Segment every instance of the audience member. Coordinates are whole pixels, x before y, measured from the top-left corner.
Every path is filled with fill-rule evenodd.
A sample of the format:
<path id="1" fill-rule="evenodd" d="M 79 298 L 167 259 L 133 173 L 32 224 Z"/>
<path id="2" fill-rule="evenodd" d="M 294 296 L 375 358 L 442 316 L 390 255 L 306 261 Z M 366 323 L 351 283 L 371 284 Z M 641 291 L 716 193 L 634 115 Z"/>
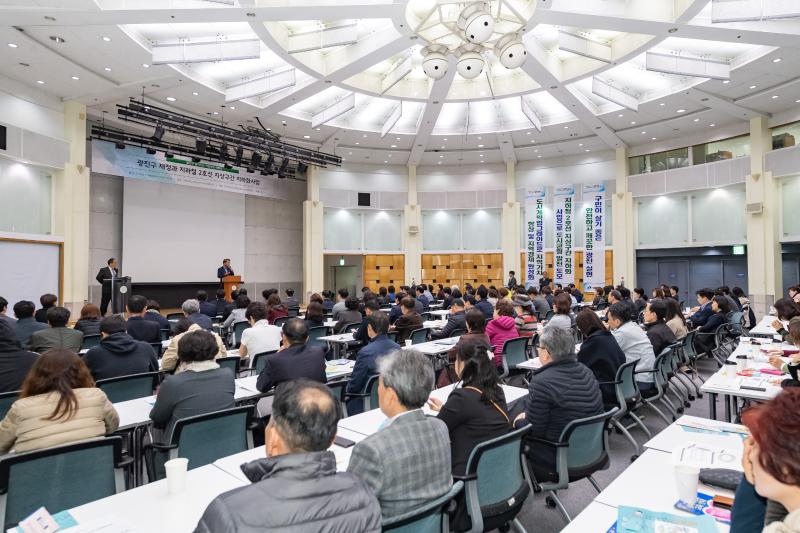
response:
<path id="1" fill-rule="evenodd" d="M 199 304 L 199 313 L 212 319 L 216 316 L 216 304 L 208 301 L 208 296 L 207 291 L 203 290 L 198 290 L 196 293 L 196 299 Z"/>
<path id="2" fill-rule="evenodd" d="M 253 302 L 246 308 L 245 317 L 249 322 L 251 327 L 246 329 L 242 332 L 239 353 L 242 358 L 249 357 L 253 357 L 258 354 L 275 351 L 279 349 L 281 340 L 281 328 L 271 324 L 267 321 L 267 309 L 266 305 L 260 302 Z"/>
<path id="3" fill-rule="evenodd" d="M 679 287 L 674 285 L 669 287 L 668 286 L 670 293 L 671 297 L 680 303 L 680 300 Z"/>
<path id="4" fill-rule="evenodd" d="M 589 368 L 600 383 L 600 387 L 604 403 L 612 405 L 617 403 L 614 381 L 619 367 L 627 361 L 624 354 L 613 335 L 607 329 L 595 312 L 589 309 L 584 309 L 576 316 L 576 325 L 583 338 L 580 348 L 577 354 L 577 360 Z"/>
<path id="5" fill-rule="evenodd" d="M 554 305 L 554 296 L 552 288 L 548 285 L 547 285 L 541 289 L 541 292 L 548 304 L 551 310 Z"/>
<path id="6" fill-rule="evenodd" d="M 686 321 L 684 317 L 678 301 L 670 297 L 665 299 L 667 307 L 666 317 L 666 324 L 673 333 L 676 339 L 680 340 L 686 337 L 688 330 L 686 325 Z"/>
<path id="7" fill-rule="evenodd" d="M 276 390 L 271 418 L 265 432 L 267 457 L 241 465 L 242 471 L 252 484 L 223 493 L 212 501 L 201 518 L 195 533 L 269 531 L 329 531 L 377 533 L 381 531 L 381 512 L 379 503 L 367 486 L 359 477 L 347 472 L 337 472 L 336 457 L 328 449 L 334 441 L 342 411 L 339 402 L 324 385 L 301 379 L 281 384 Z"/>
<path id="8" fill-rule="evenodd" d="M 739 301 L 743 316 L 743 327 L 748 330 L 754 327 L 756 323 L 755 315 L 751 307 L 751 303 L 744 292 L 742 288 L 737 286 L 731 289 L 731 293 Z"/>
<path id="9" fill-rule="evenodd" d="M 603 403 L 598 383 L 591 371 L 576 360 L 574 338 L 570 331 L 557 327 L 545 329 L 540 337 L 538 356 L 543 366 L 535 372 L 530 381 L 528 396 L 524 399 L 524 411 L 514 419 L 515 428 L 524 424 L 532 425 L 527 438 L 540 438 L 557 442 L 564 427 L 573 420 L 597 415 L 603 411 Z M 528 457 L 536 481 L 553 481 L 557 479 L 554 449 L 529 440 Z"/>
<path id="10" fill-rule="evenodd" d="M 730 289 L 728 286 L 720 286 L 715 291 L 715 296 L 717 295 L 725 297 L 728 301 L 731 312 L 741 311 L 741 305 L 738 299 L 732 297 Z"/>
<path id="11" fill-rule="evenodd" d="M 711 301 L 714 296 L 714 292 L 711 289 L 705 288 L 697 291 L 696 294 L 699 306 L 692 309 L 693 313 L 690 318 L 692 326 L 696 328 L 705 325 L 708 320 L 714 313 L 711 307 Z"/>
<path id="12" fill-rule="evenodd" d="M 147 300 L 142 295 L 134 295 L 129 298 L 127 303 L 128 319 L 126 327 L 127 333 L 133 339 L 151 344 L 161 343 L 161 327 L 159 323 L 146 318 L 147 313 L 145 309 Z"/>
<path id="13" fill-rule="evenodd" d="M 389 303 L 395 303 L 396 301 L 396 290 L 394 285 L 389 285 L 387 289 L 388 304 Z"/>
<path id="14" fill-rule="evenodd" d="M 537 318 L 539 321 L 543 321 L 547 315 L 547 313 L 551 311 L 551 305 L 546 298 L 544 293 L 540 292 L 536 287 L 532 286 L 528 288 L 527 293 L 529 297 L 532 301 Z"/>
<path id="15" fill-rule="evenodd" d="M 63 307 L 49 307 L 47 314 L 47 319 L 50 327 L 36 332 L 31 335 L 29 341 L 29 348 L 33 351 L 39 353 L 53 349 L 69 349 L 76 353 L 81 349 L 83 338 L 83 333 L 67 327 L 70 315 L 69 310 Z"/>
<path id="16" fill-rule="evenodd" d="M 35 312 L 34 318 L 39 322 L 46 324 L 48 324 L 47 316 L 47 311 L 51 308 L 55 306 L 58 300 L 57 296 L 52 294 L 47 293 L 40 297 L 40 303 L 42 307 Z"/>
<path id="17" fill-rule="evenodd" d="M 305 320 L 308 328 L 321 327 L 325 325 L 324 309 L 322 303 L 313 301 L 306 307 Z"/>
<path id="18" fill-rule="evenodd" d="M 0 296 L 0 322 L 4 322 L 13 328 L 16 326 L 16 320 L 7 314 L 8 308 L 8 301 L 4 298 Z"/>
<path id="19" fill-rule="evenodd" d="M 225 298 L 225 290 L 221 288 L 216 290 L 216 298 L 213 303 L 215 307 L 214 317 L 222 317 L 228 304 L 227 300 Z"/>
<path id="20" fill-rule="evenodd" d="M 12 450 L 18 453 L 52 447 L 107 435 L 116 431 L 119 425 L 118 414 L 104 392 L 96 387 L 89 371 L 82 359 L 68 349 L 52 349 L 38 356 L 23 383 L 19 397 L 12 405 L 0 425 L 0 454 L 5 454 Z"/>
<path id="21" fill-rule="evenodd" d="M 363 304 L 363 311 L 364 313 L 361 324 L 357 330 L 353 333 L 353 337 L 356 342 L 362 345 L 366 344 L 370 341 L 370 337 L 368 335 L 368 331 L 367 318 L 372 314 L 380 310 L 380 305 L 378 299 L 374 297 L 365 300 Z"/>
<path id="22" fill-rule="evenodd" d="M 390 340 L 387 335 L 389 324 L 388 316 L 380 311 L 375 311 L 366 318 L 368 339 L 368 344 L 359 350 L 352 373 L 347 384 L 347 394 L 360 394 L 365 392 L 365 388 L 369 377 L 377 373 L 377 362 L 380 357 L 400 349 L 400 345 Z M 363 399 L 359 397 L 352 397 L 347 400 L 347 416 L 352 416 L 364 411 Z"/>
<path id="23" fill-rule="evenodd" d="M 788 331 L 788 326 L 784 326 L 783 322 L 787 322 L 800 321 L 800 304 L 795 303 L 793 300 L 786 298 L 780 298 L 774 304 L 777 317 L 772 323 L 772 327 L 782 336 L 784 341 L 791 342 L 790 335 Z"/>
<path id="24" fill-rule="evenodd" d="M 213 325 L 211 318 L 205 315 L 200 313 L 200 305 L 197 299 L 188 299 L 182 303 L 182 310 L 185 316 L 192 322 L 198 325 L 203 329 L 210 331 Z"/>
<path id="25" fill-rule="evenodd" d="M 501 367 L 503 358 L 503 347 L 506 341 L 518 337 L 516 323 L 513 317 L 514 311 L 512 304 L 507 301 L 498 301 L 497 306 L 494 311 L 493 319 L 486 326 L 485 332 L 489 339 L 490 345 L 494 346 L 494 362 L 497 367 Z"/>
<path id="26" fill-rule="evenodd" d="M 489 287 L 487 292 L 488 296 L 487 297 L 487 301 L 491 304 L 493 308 L 495 307 L 499 299 L 499 294 L 497 290 L 493 287 Z"/>
<path id="27" fill-rule="evenodd" d="M 265 366 L 258 376 L 256 386 L 260 392 L 266 392 L 282 382 L 300 378 L 304 378 L 324 384 L 327 380 L 325 371 L 326 365 L 323 348 L 307 345 L 308 329 L 303 320 L 298 318 L 293 318 L 286 321 L 282 327 L 282 345 L 279 351 L 266 357 Z"/>
<path id="28" fill-rule="evenodd" d="M 508 280 L 506 285 L 509 289 L 513 289 L 517 287 L 518 284 L 515 276 L 515 272 L 513 271 L 509 271 L 509 275 Z"/>
<path id="29" fill-rule="evenodd" d="M 647 371 L 652 370 L 655 359 L 655 354 L 651 343 L 646 334 L 638 325 L 631 321 L 631 309 L 625 302 L 619 301 L 610 307 L 607 314 L 609 328 L 626 358 L 626 362 L 637 361 L 635 371 Z M 640 389 L 644 393 L 655 390 L 653 373 L 642 373 L 635 377 Z"/>
<path id="30" fill-rule="evenodd" d="M 647 305 L 648 299 L 643 288 L 634 288 L 634 295 L 633 299 L 636 310 L 636 317 L 643 312 Z"/>
<path id="31" fill-rule="evenodd" d="M 323 294 L 323 307 L 326 313 L 332 312 L 333 306 L 334 308 L 334 303 L 332 299 L 332 293 L 328 290 L 324 290 L 322 296 Z"/>
<path id="32" fill-rule="evenodd" d="M 449 310 L 451 306 L 454 299 L 453 292 L 450 287 L 443 287 L 441 293 L 442 291 L 442 309 Z"/>
<path id="33" fill-rule="evenodd" d="M 394 325 L 396 321 L 402 314 L 402 300 L 407 297 L 407 293 L 401 290 L 402 291 L 397 292 L 395 300 L 396 304 L 390 309 L 389 316 L 390 324 Z"/>
<path id="34" fill-rule="evenodd" d="M 349 291 L 343 287 L 338 290 L 338 299 L 335 305 L 334 304 L 331 310 L 332 312 L 332 318 L 335 322 L 339 320 L 339 313 L 343 312 L 347 310 L 346 301 L 349 296 Z"/>
<path id="35" fill-rule="evenodd" d="M 708 352 L 716 346 L 716 332 L 719 327 L 728 322 L 728 314 L 730 310 L 728 299 L 724 296 L 714 296 L 711 302 L 712 315 L 707 319 L 703 325 L 698 328 L 694 341 L 695 350 L 700 354 Z"/>
<path id="36" fill-rule="evenodd" d="M 427 288 L 423 285 L 419 285 L 416 289 L 417 294 L 416 299 L 422 304 L 423 312 L 428 310 L 430 305 L 430 299 L 426 296 Z"/>
<path id="37" fill-rule="evenodd" d="M 514 295 L 511 301 L 515 315 L 515 323 L 518 336 L 531 337 L 537 332 L 537 318 L 534 312 L 533 303 L 527 294 L 521 292 Z"/>
<path id="38" fill-rule="evenodd" d="M 48 329 L 48 325 L 37 321 L 33 317 L 35 309 L 35 304 L 31 301 L 23 300 L 16 303 L 13 308 L 17 320 L 14 326 L 18 341 L 23 348 L 29 346 L 29 340 L 32 334 L 41 330 Z"/>
<path id="39" fill-rule="evenodd" d="M 456 330 L 466 330 L 466 315 L 464 307 L 464 303 L 462 299 L 458 298 L 459 299 L 453 299 L 449 308 L 449 313 L 445 325 L 440 329 L 432 330 L 430 335 L 432 340 L 440 339 L 450 337 Z"/>
<path id="40" fill-rule="evenodd" d="M 653 299 L 648 301 L 644 311 L 644 322 L 646 330 L 646 334 L 653 346 L 654 354 L 658 355 L 671 345 L 677 342 L 677 338 L 673 332 L 666 324 L 667 305 L 665 301 L 661 299 Z"/>
<path id="41" fill-rule="evenodd" d="M 340 333 L 344 332 L 345 327 L 351 324 L 360 323 L 362 322 L 362 315 L 359 311 L 359 300 L 355 297 L 348 297 L 345 301 L 345 310 L 338 313 L 338 320 L 334 326 L 334 333 Z"/>
<path id="42" fill-rule="evenodd" d="M 607 301 L 605 297 L 605 293 L 603 287 L 595 287 L 595 297 L 592 303 L 593 307 L 598 308 L 607 305 Z"/>
<path id="43" fill-rule="evenodd" d="M 287 308 L 295 307 L 299 307 L 300 303 L 298 299 L 294 296 L 295 292 L 293 288 L 286 288 L 285 291 L 286 297 L 284 301 Z"/>
<path id="44" fill-rule="evenodd" d="M 245 314 L 247 309 L 251 302 L 248 296 L 244 295 L 238 295 L 235 301 L 235 308 L 223 323 L 223 327 L 230 332 L 229 337 L 229 341 L 232 342 L 233 336 L 233 325 L 239 322 L 247 321 Z"/>
<path id="45" fill-rule="evenodd" d="M 565 293 L 561 293 L 554 298 L 554 308 L 555 314 L 547 323 L 546 327 L 557 327 L 570 330 L 574 324 L 574 317 L 571 311 L 572 307 L 570 296 Z"/>
<path id="46" fill-rule="evenodd" d="M 229 317 L 234 310 L 238 308 L 236 302 L 240 295 L 247 296 L 246 292 L 240 292 L 240 290 L 232 290 L 230 294 L 230 302 L 227 303 L 222 314 L 222 321 L 225 322 Z M 248 300 L 248 306 L 249 304 L 249 298 Z"/>
<path id="47" fill-rule="evenodd" d="M 93 304 L 86 304 L 81 308 L 80 317 L 74 326 L 74 329 L 81 332 L 84 336 L 100 334 L 100 311 L 99 307 Z"/>
<path id="48" fill-rule="evenodd" d="M 29 370 L 36 360 L 37 354 L 22 349 L 19 343 L 16 333 L 15 328 L 4 321 L 0 321 L 0 393 L 12 392 L 20 390 L 22 384 Z"/>
<path id="49" fill-rule="evenodd" d="M 434 385 L 434 370 L 427 356 L 411 350 L 402 350 L 380 359 L 378 365 L 380 375 L 378 389 L 380 409 L 388 419 L 379 431 L 367 437 L 354 446 L 347 470 L 363 479 L 379 500 L 383 519 L 387 520 L 446 494 L 452 486 L 450 445 L 447 425 L 437 418 L 427 417 L 422 410 Z"/>
<path id="50" fill-rule="evenodd" d="M 433 301 L 434 297 L 432 293 L 433 289 L 433 285 L 429 284 L 427 285 L 423 284 L 421 285 L 424 289 L 424 295 L 427 299 L 429 303 Z"/>
<path id="51" fill-rule="evenodd" d="M 126 333 L 126 322 L 120 315 L 108 315 L 101 320 L 100 327 L 101 340 L 98 345 L 90 348 L 84 356 L 84 360 L 94 379 L 99 380 L 147 372 L 155 372 L 159 370 L 158 360 L 155 351 L 148 343 L 136 340 Z"/>
<path id="52" fill-rule="evenodd" d="M 478 340 L 490 345 L 489 338 L 485 333 L 486 323 L 486 319 L 481 311 L 475 308 L 466 311 L 465 316 L 465 321 L 467 333 L 460 336 L 456 344 L 447 352 L 448 364 L 444 371 L 440 372 L 437 383 L 437 388 L 458 382 L 458 378 L 454 371 L 454 365 L 457 357 L 458 351 L 463 343 Z M 487 359 L 493 359 L 493 354 L 490 350 L 487 354 Z"/>
<path id="53" fill-rule="evenodd" d="M 402 300 L 400 305 L 402 314 L 396 321 L 394 325 L 394 330 L 398 332 L 397 339 L 397 343 L 403 343 L 410 338 L 412 332 L 423 327 L 423 322 L 420 315 L 415 309 L 415 300 L 410 297 L 407 297 Z"/>
<path id="54" fill-rule="evenodd" d="M 492 319 L 494 314 L 494 309 L 492 305 L 488 300 L 488 289 L 482 285 L 477 288 L 475 292 L 475 307 L 485 314 L 484 315 L 487 321 Z"/>
<path id="55" fill-rule="evenodd" d="M 154 300 L 146 300 L 146 311 L 142 318 L 146 320 L 158 323 L 160 330 L 172 330 L 172 325 L 166 317 L 161 314 L 160 310 L 160 306 L 158 302 Z"/>
<path id="56" fill-rule="evenodd" d="M 279 296 L 276 291 L 276 293 L 271 294 L 267 300 L 266 305 L 267 319 L 270 324 L 274 324 L 277 318 L 288 317 L 288 311 L 287 307 L 283 305 Z"/>
<path id="57" fill-rule="evenodd" d="M 161 361 L 161 369 L 165 372 L 170 372 L 174 370 L 176 374 L 180 373 L 186 370 L 186 366 L 180 360 L 179 354 L 180 350 L 180 342 L 188 333 L 198 331 L 205 331 L 197 324 L 192 322 L 185 317 L 178 321 L 175 327 L 175 334 L 163 354 Z M 227 352 L 223 341 L 220 336 L 213 332 L 209 332 L 216 342 L 217 348 L 215 359 L 227 357 Z"/>

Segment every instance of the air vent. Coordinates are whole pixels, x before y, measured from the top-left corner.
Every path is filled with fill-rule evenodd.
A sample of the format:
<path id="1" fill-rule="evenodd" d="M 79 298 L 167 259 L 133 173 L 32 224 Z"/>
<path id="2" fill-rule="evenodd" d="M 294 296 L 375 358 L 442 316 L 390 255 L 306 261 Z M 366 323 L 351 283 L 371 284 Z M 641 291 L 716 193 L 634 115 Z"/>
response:
<path id="1" fill-rule="evenodd" d="M 0 125 L 0 150 L 7 150 L 7 128 L 4 126 Z"/>
<path id="2" fill-rule="evenodd" d="M 763 211 L 763 205 L 760 201 L 755 203 L 748 203 L 746 206 L 746 213 L 749 214 L 761 214 Z"/>
<path id="3" fill-rule="evenodd" d="M 369 193 L 358 193 L 358 204 L 356 204 L 360 207 L 370 207 L 371 205 L 371 194 Z"/>

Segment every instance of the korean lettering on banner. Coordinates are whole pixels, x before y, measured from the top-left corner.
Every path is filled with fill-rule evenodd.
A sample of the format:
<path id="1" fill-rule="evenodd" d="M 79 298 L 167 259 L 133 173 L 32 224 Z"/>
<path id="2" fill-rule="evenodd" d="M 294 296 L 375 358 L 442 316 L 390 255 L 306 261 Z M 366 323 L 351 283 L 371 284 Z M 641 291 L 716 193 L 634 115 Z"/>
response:
<path id="1" fill-rule="evenodd" d="M 605 285 L 605 225 L 604 214 L 605 186 L 601 184 L 583 186 L 585 239 L 584 260 L 584 290 L 589 291 Z"/>
<path id="2" fill-rule="evenodd" d="M 575 187 L 571 185 L 555 186 L 554 193 L 554 282 L 563 284 L 574 283 L 574 205 Z"/>
<path id="3" fill-rule="evenodd" d="M 525 220 L 526 242 L 526 263 L 525 286 L 538 286 L 538 281 L 545 271 L 544 236 L 544 212 L 545 188 L 526 189 L 525 198 Z"/>

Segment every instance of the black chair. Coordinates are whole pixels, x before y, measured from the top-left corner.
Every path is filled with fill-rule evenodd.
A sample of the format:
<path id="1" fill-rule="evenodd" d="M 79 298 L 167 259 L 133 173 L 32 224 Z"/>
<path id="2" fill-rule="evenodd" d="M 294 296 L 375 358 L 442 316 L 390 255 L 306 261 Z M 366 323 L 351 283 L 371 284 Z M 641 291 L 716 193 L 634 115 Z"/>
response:
<path id="1" fill-rule="evenodd" d="M 388 332 L 387 333 L 387 337 L 393 342 L 397 343 L 398 332 L 396 331 L 390 331 Z"/>
<path id="2" fill-rule="evenodd" d="M 171 322 L 180 320 L 180 319 L 184 317 L 186 315 L 182 312 L 178 312 L 176 313 L 168 313 L 166 316 L 167 320 L 171 321 Z"/>
<path id="3" fill-rule="evenodd" d="M 418 344 L 422 343 L 427 342 L 430 332 L 430 328 L 419 328 L 411 332 L 410 337 L 412 344 Z"/>
<path id="4" fill-rule="evenodd" d="M 171 330 L 167 328 L 163 328 L 161 329 L 160 330 L 161 340 L 164 341 L 164 340 L 168 340 L 170 337 Z"/>
<path id="5" fill-rule="evenodd" d="M 158 384 L 159 372 L 156 371 L 116 377 L 96 381 L 96 386 L 102 390 L 112 403 L 121 402 L 151 396 Z"/>
<path id="6" fill-rule="evenodd" d="M 241 358 L 238 356 L 233 356 L 229 357 L 219 358 L 214 361 L 218 364 L 223 368 L 230 368 L 234 374 L 234 378 L 238 377 L 240 366 Z"/>
<path id="7" fill-rule="evenodd" d="M 311 346 L 326 347 L 326 342 L 318 340 L 320 337 L 329 336 L 330 329 L 326 326 L 318 326 L 309 329 L 308 339 L 307 343 Z"/>
<path id="8" fill-rule="evenodd" d="M 276 318 L 273 322 L 273 325 L 278 327 L 282 327 L 284 323 L 288 321 L 288 320 L 293 317 L 289 316 L 283 316 L 285 317 L 280 317 Z"/>
<path id="9" fill-rule="evenodd" d="M 631 461 L 635 460 L 641 453 L 641 447 L 628 430 L 633 426 L 627 427 L 620 422 L 627 416 L 644 432 L 648 439 L 652 437 L 651 433 L 642 420 L 635 412 L 645 405 L 642 401 L 642 397 L 634 378 L 635 368 L 638 362 L 634 360 L 621 365 L 617 370 L 615 381 L 611 382 L 600 382 L 600 385 L 613 384 L 618 402 L 617 411 L 609 422 L 613 426 L 628 439 L 634 447 L 635 453 L 631 457 Z"/>
<path id="10" fill-rule="evenodd" d="M 81 350 L 85 350 L 90 349 L 100 344 L 101 338 L 100 333 L 95 335 L 84 335 L 82 341 Z"/>
<path id="11" fill-rule="evenodd" d="M 273 351 L 262 352 L 257 354 L 252 357 L 251 362 L 250 369 L 251 375 L 258 375 L 264 368 L 266 364 L 266 357 L 272 354 L 277 353 L 277 350 L 271 350 Z"/>
<path id="12" fill-rule="evenodd" d="M 19 393 L 21 391 L 13 391 L 0 394 L 0 420 L 5 417 L 12 404 L 18 399 Z"/>
<path id="13" fill-rule="evenodd" d="M 237 348 L 240 346 L 242 334 L 244 330 L 251 327 L 249 321 L 240 321 L 233 324 L 233 329 L 232 346 Z"/>
<path id="14" fill-rule="evenodd" d="M 377 408 L 379 405 L 378 393 L 379 375 L 377 374 L 369 376 L 363 393 L 348 393 L 346 398 L 362 398 L 363 400 L 364 412 Z"/>
<path id="15" fill-rule="evenodd" d="M 340 403 L 342 411 L 342 417 L 344 418 L 348 416 L 346 407 L 347 391 L 346 393 L 347 383 L 347 379 L 327 383 L 327 387 L 333 392 L 334 396 Z"/>
<path id="16" fill-rule="evenodd" d="M 121 436 L 94 439 L 28 452 L 4 455 L 0 460 L 0 511 L 4 530 L 13 527 L 40 507 L 45 507 L 52 514 L 91 502 L 124 491 L 126 487 L 124 469 L 133 462 L 131 458 L 123 459 Z"/>
<path id="17" fill-rule="evenodd" d="M 446 494 L 421 506 L 382 522 L 382 531 L 400 533 L 441 533 L 450 531 L 449 524 L 449 515 L 447 510 L 450 503 L 462 490 L 465 484 L 461 481 L 456 481 Z"/>
<path id="18" fill-rule="evenodd" d="M 159 359 L 162 357 L 163 353 L 163 347 L 162 343 L 158 342 L 160 343 L 149 343 L 149 344 L 155 353 L 157 358 Z"/>
<path id="19" fill-rule="evenodd" d="M 520 374 L 520 370 L 524 373 L 528 372 L 527 370 L 517 369 L 517 365 L 528 360 L 527 346 L 529 341 L 529 337 L 517 337 L 504 342 L 502 350 L 502 372 L 500 376 L 500 380 L 507 381 L 510 376 Z M 525 381 L 527 386 L 527 379 Z"/>
<path id="20" fill-rule="evenodd" d="M 466 334 L 467 330 L 462 328 L 458 328 L 458 329 L 453 330 L 450 335 L 450 337 L 459 337 Z"/>
<path id="21" fill-rule="evenodd" d="M 291 306 L 287 308 L 288 312 L 288 317 L 291 318 L 298 317 L 300 312 L 300 307 L 298 306 Z"/>

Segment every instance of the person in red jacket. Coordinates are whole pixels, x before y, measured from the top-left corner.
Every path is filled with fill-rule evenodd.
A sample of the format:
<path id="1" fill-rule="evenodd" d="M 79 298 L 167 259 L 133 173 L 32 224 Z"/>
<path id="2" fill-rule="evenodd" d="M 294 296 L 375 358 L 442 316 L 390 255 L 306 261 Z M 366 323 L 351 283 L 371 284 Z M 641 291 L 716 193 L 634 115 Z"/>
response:
<path id="1" fill-rule="evenodd" d="M 517 330 L 515 321 L 513 317 L 514 313 L 512 304 L 506 300 L 499 300 L 494 312 L 493 319 L 486 325 L 486 334 L 489 338 L 491 345 L 495 347 L 494 351 L 495 355 L 494 360 L 496 366 L 502 367 L 502 352 L 505 341 L 519 336 Z"/>

